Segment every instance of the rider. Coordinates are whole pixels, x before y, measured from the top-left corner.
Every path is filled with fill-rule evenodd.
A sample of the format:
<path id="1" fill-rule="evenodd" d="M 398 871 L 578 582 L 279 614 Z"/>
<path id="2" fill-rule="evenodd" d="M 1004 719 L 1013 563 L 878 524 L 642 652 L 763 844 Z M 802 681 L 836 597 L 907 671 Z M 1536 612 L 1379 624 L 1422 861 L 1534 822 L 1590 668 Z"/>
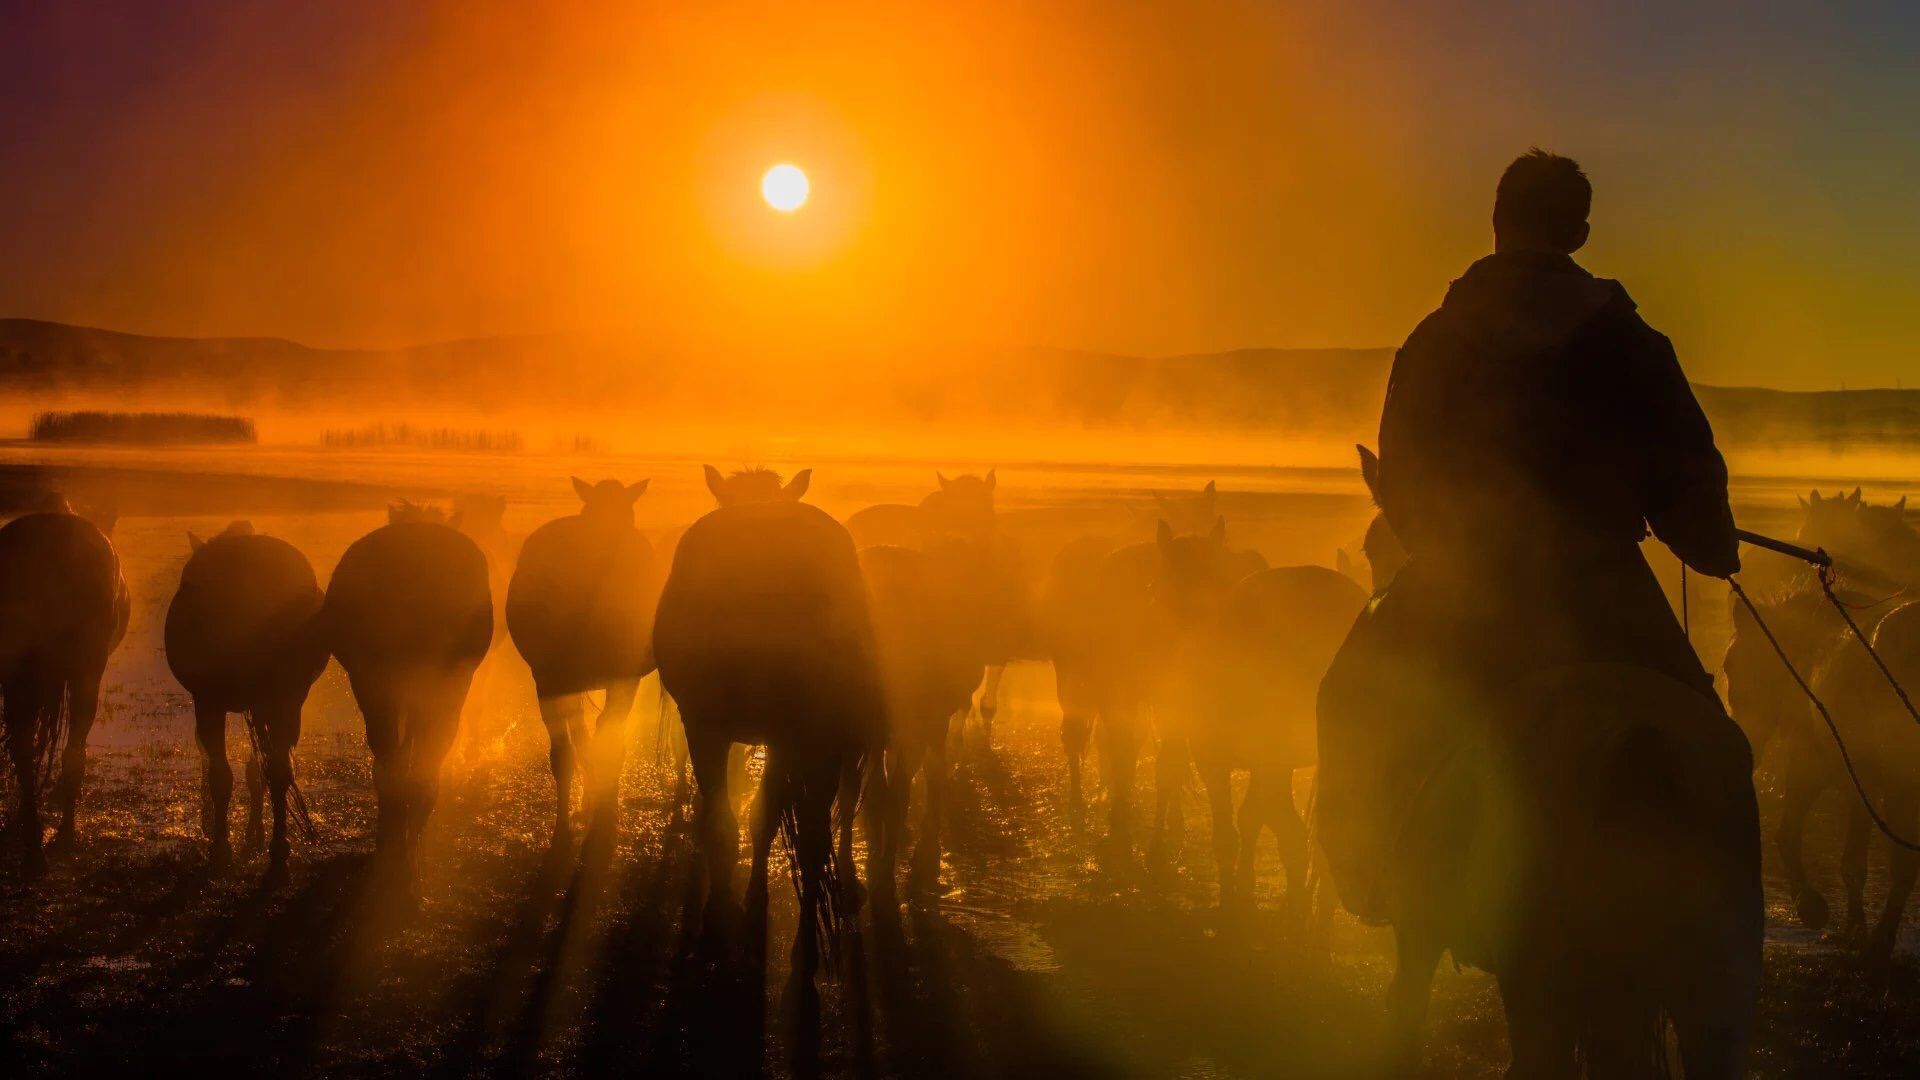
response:
<path id="1" fill-rule="evenodd" d="M 1638 548 L 1648 529 L 1694 571 L 1725 578 L 1740 569 L 1724 462 L 1668 340 L 1648 326 L 1618 282 L 1594 277 L 1570 258 L 1588 238 L 1591 186 L 1575 161 L 1535 150 L 1514 161 L 1499 182 L 1493 216 L 1495 251 L 1469 267 L 1396 355 L 1382 416 L 1375 499 L 1410 558 L 1354 629 L 1321 685 L 1321 832 L 1346 904 L 1363 917 L 1381 916 L 1378 878 L 1414 792 L 1460 732 L 1451 717 L 1481 715 L 1494 694 L 1530 673 L 1569 664 L 1601 662 L 1656 670 L 1718 703 L 1713 685 Z"/>
<path id="2" fill-rule="evenodd" d="M 1396 356 L 1381 420 L 1378 504 L 1416 564 L 1406 588 L 1434 587 L 1468 626 L 1512 642 L 1517 648 L 1473 648 L 1475 666 L 1485 677 L 1515 676 L 1515 665 L 1542 666 L 1573 660 L 1610 660 L 1652 668 L 1710 694 L 1713 686 L 1638 549 L 1649 528 L 1691 569 L 1721 579 L 1740 569 L 1724 463 L 1668 339 L 1648 326 L 1619 282 L 1592 276 L 1570 258 L 1588 239 L 1591 185 L 1575 161 L 1535 149 L 1511 164 L 1498 185 L 1493 216 L 1495 249 L 1452 284 L 1441 307 L 1422 321 Z"/>

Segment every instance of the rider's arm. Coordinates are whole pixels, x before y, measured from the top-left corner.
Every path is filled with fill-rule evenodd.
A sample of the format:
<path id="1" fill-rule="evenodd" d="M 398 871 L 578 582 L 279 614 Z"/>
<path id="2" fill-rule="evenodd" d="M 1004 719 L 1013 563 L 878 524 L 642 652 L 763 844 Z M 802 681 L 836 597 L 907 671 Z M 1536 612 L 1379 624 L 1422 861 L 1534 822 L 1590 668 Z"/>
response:
<path id="1" fill-rule="evenodd" d="M 1636 484 L 1643 512 L 1655 536 L 1692 569 L 1711 576 L 1725 577 L 1739 571 L 1738 543 L 1728 496 L 1728 472 L 1709 425 L 1681 368 L 1671 342 L 1635 316 L 1621 328 L 1628 339 L 1620 354 L 1628 381 L 1624 419 L 1625 450 L 1635 458 Z"/>

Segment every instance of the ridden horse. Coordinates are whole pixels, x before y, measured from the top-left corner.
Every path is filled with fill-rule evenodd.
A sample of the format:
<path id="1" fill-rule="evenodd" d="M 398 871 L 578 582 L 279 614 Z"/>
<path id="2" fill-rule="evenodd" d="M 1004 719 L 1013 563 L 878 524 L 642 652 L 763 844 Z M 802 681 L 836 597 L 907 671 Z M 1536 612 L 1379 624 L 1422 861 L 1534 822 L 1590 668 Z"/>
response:
<path id="1" fill-rule="evenodd" d="M 1364 619 L 1357 623 L 1321 683 L 1318 704 L 1320 838 L 1346 905 L 1394 925 L 1398 959 L 1389 995 L 1394 1050 L 1403 1067 L 1416 1067 L 1434 970 L 1443 952 L 1497 975 L 1504 1000 L 1514 1075 L 1618 1075 L 1663 1074 L 1669 1022 L 1688 1077 L 1742 1076 L 1759 987 L 1764 926 L 1757 813 L 1747 740 L 1704 695 L 1656 672 L 1618 664 L 1576 664 L 1537 671 L 1493 692 L 1479 692 Z"/>
<path id="2" fill-rule="evenodd" d="M 232 859 L 227 817 L 233 779 L 226 752 L 226 717 L 231 712 L 244 713 L 255 751 L 248 758 L 249 813 L 244 845 L 253 850 L 263 838 L 262 798 L 271 789 L 273 816 L 268 882 L 283 882 L 288 874 L 287 799 L 293 780 L 292 751 L 300 736 L 302 707 L 330 657 L 319 619 L 324 597 L 310 563 L 300 551 L 281 539 L 255 534 L 249 522 L 235 522 L 206 542 L 190 534 L 191 553 L 165 617 L 164 640 L 167 662 L 175 678 L 193 698 L 197 738 L 204 757 L 202 823 L 214 867 L 223 867 Z"/>
<path id="3" fill-rule="evenodd" d="M 440 768 L 457 732 L 460 714 L 474 673 L 492 643 L 493 609 L 486 558 L 476 544 L 434 512 L 403 504 L 390 510 L 389 523 L 356 540 L 341 556 L 328 585 L 321 615 L 327 642 L 346 673 L 364 720 L 373 766 L 378 812 L 375 848 L 410 873 L 423 829 L 437 797 Z"/>
<path id="4" fill-rule="evenodd" d="M 1164 726 L 1185 737 L 1209 800 L 1222 907 L 1251 904 L 1255 852 L 1261 829 L 1273 831 L 1287 872 L 1287 906 L 1305 914 L 1308 835 L 1293 798 L 1293 772 L 1316 762 L 1312 716 L 1319 682 L 1368 596 L 1359 586 L 1337 571 L 1317 566 L 1291 566 L 1246 573 L 1218 530 L 1202 537 L 1178 537 L 1164 525 L 1157 540 L 1163 566 L 1155 599 L 1169 626 L 1171 659 L 1158 710 Z M 1245 769 L 1249 779 L 1236 826 L 1232 796 L 1232 772 Z M 1162 734 L 1163 753 L 1170 738 Z"/>
<path id="5" fill-rule="evenodd" d="M 868 507 L 848 516 L 846 525 L 858 548 L 893 546 L 926 551 L 931 546 L 971 545 L 979 553 L 974 562 L 978 578 L 971 592 L 974 599 L 987 601 L 992 610 L 990 653 L 978 688 L 982 727 L 989 740 L 999 706 L 1000 690 L 1007 662 L 1019 654 L 1029 630 L 1028 587 L 1019 550 L 998 526 L 995 505 L 997 473 L 990 469 L 984 476 L 964 475 L 951 478 L 936 472 L 938 488 L 915 505 L 884 504 Z"/>
<path id="6" fill-rule="evenodd" d="M 989 649 L 989 611 L 971 591 L 974 575 L 967 561 L 974 550 L 964 545 L 935 545 L 928 552 L 882 544 L 859 551 L 860 564 L 869 592 L 878 659 L 887 708 L 887 747 L 883 769 L 873 766 L 879 803 L 868 818 L 876 827 L 869 839 L 868 883 L 881 907 L 891 905 L 899 854 L 905 836 L 913 779 L 924 765 L 926 799 L 910 871 L 909 886 L 922 893 L 936 886 L 940 867 L 940 824 L 946 798 L 948 735 L 955 720 L 964 720 Z M 851 865 L 851 815 L 842 821 L 840 852 L 842 866 Z"/>
<path id="7" fill-rule="evenodd" d="M 790 845 L 801 909 L 790 983 L 795 1005 L 817 1019 L 818 995 L 813 982 L 822 950 L 821 934 L 852 927 L 852 899 L 835 879 L 831 812 L 842 776 L 882 746 L 885 712 L 866 592 L 851 537 L 842 525 L 815 507 L 786 500 L 725 504 L 691 524 L 680 540 L 661 597 L 655 625 L 655 649 L 662 685 L 679 707 L 698 789 L 696 829 L 707 864 L 706 932 L 713 933 L 733 910 L 732 879 L 738 852 L 737 826 L 728 792 L 728 758 L 733 743 L 765 745 L 766 767 L 752 816 L 753 864 L 746 897 L 753 943 L 764 948 L 768 857 L 775 830 L 784 831 Z"/>
<path id="8" fill-rule="evenodd" d="M 98 526 L 70 512 L 29 513 L 0 527 L 0 694 L 4 694 L 4 728 L 18 796 L 16 813 L 11 823 L 28 876 L 45 872 L 44 838 L 39 811 L 41 789 L 57 753 L 60 759 L 54 797 L 60 817 L 53 845 L 61 850 L 74 842 L 74 817 L 85 773 L 86 741 L 96 715 L 107 658 L 125 635 L 130 611 L 129 594 L 114 547 Z"/>
<path id="9" fill-rule="evenodd" d="M 651 640 L 653 559 L 650 545 L 634 525 L 634 503 L 648 488 L 645 479 L 629 486 L 610 479 L 592 485 L 576 477 L 571 482 L 583 506 L 577 514 L 553 520 L 532 531 L 522 547 L 507 589 L 504 614 L 510 638 L 532 671 L 539 710 L 549 736 L 551 769 L 557 795 L 552 842 L 557 846 L 567 841 L 577 755 L 584 754 L 585 810 L 590 811 L 592 826 L 612 832 L 618 820 L 617 793 L 627 734 L 626 725 L 641 680 L 653 670 Z M 605 691 L 605 703 L 590 733 L 583 711 L 583 696 L 595 689 Z"/>

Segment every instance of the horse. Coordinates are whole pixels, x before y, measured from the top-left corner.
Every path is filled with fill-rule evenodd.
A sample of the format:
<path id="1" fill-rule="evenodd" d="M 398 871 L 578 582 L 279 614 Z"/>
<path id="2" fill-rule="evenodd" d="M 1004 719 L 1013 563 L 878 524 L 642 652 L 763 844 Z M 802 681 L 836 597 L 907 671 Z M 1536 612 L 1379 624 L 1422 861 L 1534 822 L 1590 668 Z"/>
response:
<path id="1" fill-rule="evenodd" d="M 1340 572 L 1319 566 L 1290 566 L 1245 573 L 1219 528 L 1203 537 L 1178 537 L 1164 524 L 1157 538 L 1162 565 L 1155 600 L 1170 627 L 1172 659 L 1158 712 L 1187 741 L 1212 811 L 1212 836 L 1222 908 L 1251 905 L 1255 851 L 1262 828 L 1273 831 L 1287 875 L 1287 905 L 1303 915 L 1308 854 L 1307 829 L 1294 804 L 1293 772 L 1316 763 L 1312 714 L 1319 681 L 1367 598 L 1365 591 Z M 1249 773 L 1236 827 L 1231 779 L 1237 769 Z"/>
<path id="2" fill-rule="evenodd" d="M 981 725 L 989 740 L 999 707 L 1000 690 L 1007 662 L 1020 653 L 1030 635 L 1028 586 L 1019 550 L 998 526 L 995 502 L 997 475 L 991 468 L 984 476 L 964 475 L 951 478 L 936 472 L 937 488 L 916 505 L 884 504 L 868 507 L 848 516 L 846 524 L 858 548 L 892 546 L 924 550 L 931 545 L 971 545 L 983 553 L 976 561 L 980 576 L 973 595 L 988 599 L 995 609 L 991 654 L 979 685 Z"/>
<path id="3" fill-rule="evenodd" d="M 655 652 L 662 684 L 679 708 L 699 792 L 695 828 L 707 865 L 706 931 L 711 935 L 732 911 L 732 876 L 738 852 L 737 826 L 727 790 L 729 752 L 734 743 L 766 745 L 766 767 L 752 816 L 753 862 L 746 900 L 756 951 L 765 945 L 768 855 L 776 827 L 785 833 L 792 853 L 801 910 L 789 988 L 794 1004 L 810 1017 L 818 1017 L 817 973 L 824 929 L 835 934 L 852 926 L 852 905 L 840 886 L 833 859 L 832 811 L 840 779 L 882 746 L 886 718 L 867 596 L 852 538 L 844 526 L 813 506 L 786 500 L 724 504 L 696 521 L 682 536 L 664 586 L 655 623 Z"/>
<path id="4" fill-rule="evenodd" d="M 1590 1074 L 1664 1073 L 1670 1022 L 1687 1076 L 1741 1076 L 1759 988 L 1764 927 L 1757 812 L 1747 740 L 1703 694 L 1658 673 L 1621 664 L 1575 663 L 1536 671 L 1492 692 L 1474 689 L 1361 620 L 1321 681 L 1317 703 L 1320 837 L 1345 905 L 1396 930 L 1396 970 L 1388 995 L 1393 1050 L 1403 1066 L 1416 1066 L 1434 970 L 1443 951 L 1497 975 L 1506 1009 L 1513 1075 L 1567 1075 L 1583 1061 Z"/>
<path id="5" fill-rule="evenodd" d="M 905 835 L 913 778 L 925 766 L 926 798 L 908 884 L 918 893 L 936 887 L 940 865 L 940 824 L 946 798 L 948 737 L 954 720 L 965 718 L 988 651 L 986 610 L 972 593 L 973 573 L 967 562 L 974 550 L 964 545 L 936 545 L 929 551 L 883 545 L 862 549 L 858 556 L 869 594 L 887 715 L 887 748 L 877 790 L 880 804 L 869 818 L 877 826 L 869 838 L 868 884 L 882 906 L 891 906 L 900 850 Z M 842 821 L 840 854 L 843 864 L 851 864 L 851 816 Z M 843 798 L 854 788 L 843 785 Z"/>
<path id="6" fill-rule="evenodd" d="M 189 534 L 191 552 L 165 616 L 164 643 L 169 670 L 193 699 L 196 737 L 203 754 L 202 829 L 210 845 L 210 861 L 217 870 L 231 862 L 227 815 L 233 780 L 226 753 L 226 718 L 231 711 L 245 714 L 255 753 L 248 758 L 249 815 L 244 842 L 248 850 L 257 847 L 263 837 L 262 798 L 271 790 L 273 819 L 267 878 L 269 885 L 286 881 L 289 850 L 286 827 L 288 793 L 293 781 L 292 751 L 300 736 L 303 703 L 330 658 L 319 619 L 324 597 L 307 557 L 283 540 L 255 533 L 249 522 L 236 521 L 208 541 Z"/>
<path id="7" fill-rule="evenodd" d="M 1408 561 L 1408 553 L 1382 513 L 1376 512 L 1370 520 L 1361 544 L 1361 552 L 1368 565 L 1372 588 L 1376 591 L 1382 590 Z M 1377 490 L 1379 481 L 1379 460 L 1371 449 L 1360 444 L 1356 448 L 1360 460 L 1362 477 L 1369 491 Z"/>
<path id="8" fill-rule="evenodd" d="M 443 514 L 404 504 L 391 508 L 388 523 L 353 542 L 342 555 L 328 583 L 321 618 L 329 648 L 345 670 L 365 724 L 377 797 L 376 851 L 411 872 L 422 832 L 438 795 L 440 767 L 456 735 L 460 714 L 474 674 L 492 644 L 493 609 L 486 558 L 474 541 L 447 524 Z"/>
<path id="9" fill-rule="evenodd" d="M 53 843 L 57 851 L 73 846 L 75 813 L 84 779 L 87 737 L 96 715 L 107 659 L 126 634 L 130 611 L 129 593 L 114 546 L 97 526 L 72 512 L 29 513 L 0 527 L 0 692 L 4 697 L 4 728 L 19 799 L 12 824 L 27 876 L 38 876 L 47 869 L 38 801 L 57 752 L 61 758 L 54 796 L 60 817 Z"/>
<path id="10" fill-rule="evenodd" d="M 571 482 L 583 506 L 577 514 L 552 520 L 534 530 L 523 544 L 507 589 L 504 612 L 509 636 L 532 672 L 539 710 L 549 736 L 549 758 L 557 798 L 552 840 L 556 848 L 568 839 L 576 756 L 585 752 L 585 790 L 595 826 L 611 830 L 617 823 L 617 792 L 626 739 L 625 722 L 635 701 L 639 681 L 653 671 L 651 581 L 655 573 L 650 545 L 634 525 L 634 505 L 648 487 L 645 479 L 629 486 L 610 479 L 592 485 L 575 476 Z M 582 706 L 585 693 L 603 689 L 606 698 L 590 736 Z"/>

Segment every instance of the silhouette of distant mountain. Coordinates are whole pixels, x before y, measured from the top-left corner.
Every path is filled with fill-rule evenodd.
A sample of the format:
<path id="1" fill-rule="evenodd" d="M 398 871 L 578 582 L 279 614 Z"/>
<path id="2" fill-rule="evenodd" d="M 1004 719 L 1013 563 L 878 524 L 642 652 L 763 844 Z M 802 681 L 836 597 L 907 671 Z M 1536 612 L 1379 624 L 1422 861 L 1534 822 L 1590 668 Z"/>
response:
<path id="1" fill-rule="evenodd" d="M 1074 423 L 1106 427 L 1188 426 L 1368 437 L 1376 420 L 1392 356 L 1390 348 L 1256 349 L 1166 357 L 1142 357 L 1057 349 L 972 350 L 946 346 L 911 352 L 806 359 L 675 355 L 613 336 L 541 335 L 481 338 L 386 350 L 316 348 L 277 338 L 171 338 L 124 333 L 29 319 L 0 319 L 0 395 L 113 403 L 134 399 L 202 402 L 230 408 L 350 408 L 428 406 L 449 409 L 607 409 L 713 420 L 802 410 L 820 419 L 943 420 Z M 1696 389 L 1716 428 L 1727 441 L 1920 439 L 1920 389 L 1801 392 L 1701 385 Z"/>

